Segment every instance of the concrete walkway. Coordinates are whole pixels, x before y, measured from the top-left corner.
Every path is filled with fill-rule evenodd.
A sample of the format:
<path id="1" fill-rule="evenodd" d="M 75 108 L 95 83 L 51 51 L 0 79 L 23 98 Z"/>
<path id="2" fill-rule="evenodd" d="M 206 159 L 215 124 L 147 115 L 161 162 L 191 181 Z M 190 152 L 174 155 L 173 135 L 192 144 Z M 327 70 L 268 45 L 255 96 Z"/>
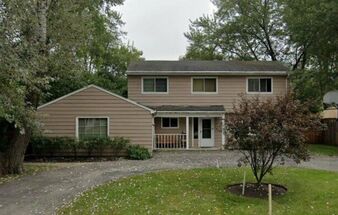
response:
<path id="1" fill-rule="evenodd" d="M 137 174 L 168 169 L 185 169 L 203 167 L 214 167 L 218 165 L 222 167 L 231 167 L 237 165 L 238 153 L 231 151 L 189 151 L 187 152 L 162 152 L 154 154 L 154 158 L 144 161 L 139 161 L 123 160 L 107 162 L 82 163 L 77 165 L 70 165 L 70 167 L 54 170 L 36 175 L 32 176 L 27 176 L 12 182 L 0 185 L 0 214 L 8 215 L 35 214 L 53 214 L 57 208 L 70 201 L 83 192 L 94 186 L 102 184 L 108 181 Z M 338 171 L 338 157 L 328 157 L 316 156 L 309 162 L 304 163 L 299 166 L 320 169 Z M 291 161 L 287 165 L 296 166 Z"/>

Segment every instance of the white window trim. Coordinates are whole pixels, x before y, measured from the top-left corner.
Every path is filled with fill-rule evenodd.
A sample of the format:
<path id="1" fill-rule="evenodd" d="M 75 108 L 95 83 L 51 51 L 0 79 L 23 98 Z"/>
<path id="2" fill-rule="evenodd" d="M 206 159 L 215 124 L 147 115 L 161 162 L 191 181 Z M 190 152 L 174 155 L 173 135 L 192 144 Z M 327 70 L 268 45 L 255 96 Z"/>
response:
<path id="1" fill-rule="evenodd" d="M 197 76 L 195 77 L 191 77 L 191 94 L 203 95 L 207 95 L 218 94 L 218 77 L 207 77 L 201 76 Z M 216 92 L 194 92 L 193 89 L 193 80 L 195 79 L 216 79 Z"/>
<path id="2" fill-rule="evenodd" d="M 161 129 L 179 129 L 180 121 L 181 120 L 177 117 L 161 117 Z M 163 118 L 173 118 L 177 119 L 177 127 L 167 127 L 163 127 Z M 170 122 L 169 125 L 170 126 Z"/>
<path id="3" fill-rule="evenodd" d="M 169 78 L 164 76 L 145 76 L 141 78 L 141 90 L 142 94 L 169 94 Z M 150 78 L 157 79 L 166 79 L 167 81 L 167 92 L 144 92 L 143 83 L 144 83 L 144 79 L 152 79 Z"/>
<path id="4" fill-rule="evenodd" d="M 76 117 L 76 139 L 79 139 L 79 119 L 84 119 L 82 118 L 89 119 L 105 119 L 103 118 L 107 119 L 107 137 L 110 137 L 110 118 L 107 116 L 78 116 L 80 117 Z"/>
<path id="5" fill-rule="evenodd" d="M 273 82 L 273 77 L 257 77 L 253 76 L 255 77 L 247 77 L 246 80 L 246 94 L 266 94 L 270 95 L 268 94 L 273 94 L 273 90 L 274 86 L 273 87 L 274 80 Z M 248 87 L 249 89 L 249 79 L 271 79 L 271 92 L 249 92 Z M 259 83 L 260 85 L 260 82 Z"/>

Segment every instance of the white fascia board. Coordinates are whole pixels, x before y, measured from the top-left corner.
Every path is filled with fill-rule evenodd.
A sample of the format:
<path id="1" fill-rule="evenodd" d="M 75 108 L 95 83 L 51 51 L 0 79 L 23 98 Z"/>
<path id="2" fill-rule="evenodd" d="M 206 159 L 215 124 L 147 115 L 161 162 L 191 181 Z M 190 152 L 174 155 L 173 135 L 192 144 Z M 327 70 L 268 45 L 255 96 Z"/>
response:
<path id="1" fill-rule="evenodd" d="M 232 75 L 236 76 L 236 75 L 240 76 L 251 75 L 288 75 L 288 71 L 127 71 L 127 75 Z"/>

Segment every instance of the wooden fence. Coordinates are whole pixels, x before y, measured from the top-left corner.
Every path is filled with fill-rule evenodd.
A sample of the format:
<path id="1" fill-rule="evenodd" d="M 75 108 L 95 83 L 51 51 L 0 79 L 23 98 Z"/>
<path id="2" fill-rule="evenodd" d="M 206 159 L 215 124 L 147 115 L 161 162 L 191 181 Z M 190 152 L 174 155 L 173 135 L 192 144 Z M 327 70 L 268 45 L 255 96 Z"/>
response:
<path id="1" fill-rule="evenodd" d="M 317 144 L 334 145 L 338 145 L 338 120 L 334 119 L 325 119 L 324 118 L 323 123 L 326 124 L 326 127 L 324 131 L 309 131 L 305 133 L 306 138 L 309 144 Z"/>
<path id="2" fill-rule="evenodd" d="M 336 119 L 325 119 L 324 122 L 327 126 L 327 128 L 323 133 L 324 139 L 324 143 L 330 145 L 338 145 L 338 120 Z"/>

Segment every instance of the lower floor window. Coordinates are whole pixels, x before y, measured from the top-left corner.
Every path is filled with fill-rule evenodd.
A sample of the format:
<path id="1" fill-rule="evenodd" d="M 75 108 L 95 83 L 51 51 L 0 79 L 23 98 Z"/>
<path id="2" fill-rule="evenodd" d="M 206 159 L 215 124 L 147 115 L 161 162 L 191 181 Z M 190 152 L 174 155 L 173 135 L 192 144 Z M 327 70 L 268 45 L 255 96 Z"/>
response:
<path id="1" fill-rule="evenodd" d="M 96 137 L 103 138 L 108 136 L 108 118 L 78 118 L 78 137 L 79 139 L 96 138 Z"/>
<path id="2" fill-rule="evenodd" d="M 176 128 L 180 127 L 178 125 L 178 118 L 162 118 L 162 128 Z"/>

